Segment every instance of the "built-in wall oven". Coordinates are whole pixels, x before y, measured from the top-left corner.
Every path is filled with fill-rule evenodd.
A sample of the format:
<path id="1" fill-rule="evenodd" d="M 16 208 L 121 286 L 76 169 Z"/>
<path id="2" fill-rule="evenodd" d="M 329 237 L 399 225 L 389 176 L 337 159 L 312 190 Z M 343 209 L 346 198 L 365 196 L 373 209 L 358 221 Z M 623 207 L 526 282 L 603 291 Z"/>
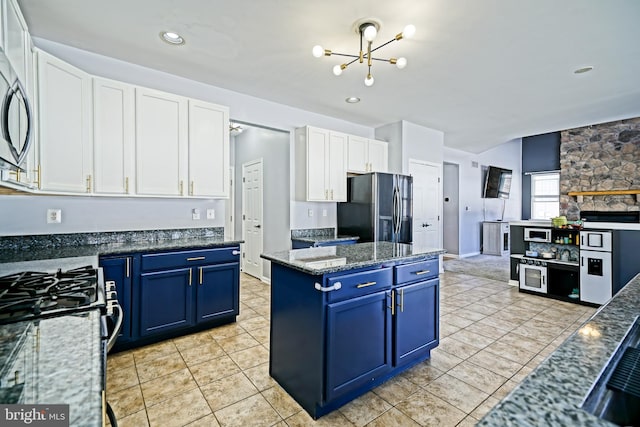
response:
<path id="1" fill-rule="evenodd" d="M 603 304 L 612 297 L 612 233 L 609 231 L 590 231 L 581 231 L 580 236 L 580 299 L 585 302 L 596 304 Z"/>
<path id="2" fill-rule="evenodd" d="M 529 291 L 540 293 L 547 293 L 548 280 L 547 263 L 543 261 L 525 258 L 521 258 L 519 266 L 519 289 Z"/>

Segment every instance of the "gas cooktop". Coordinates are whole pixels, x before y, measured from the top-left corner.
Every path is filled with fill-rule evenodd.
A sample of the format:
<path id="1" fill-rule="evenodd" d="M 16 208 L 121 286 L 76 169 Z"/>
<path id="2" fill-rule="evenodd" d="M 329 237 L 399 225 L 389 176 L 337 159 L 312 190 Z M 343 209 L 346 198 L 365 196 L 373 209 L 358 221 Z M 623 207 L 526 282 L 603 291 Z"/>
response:
<path id="1" fill-rule="evenodd" d="M 71 313 L 104 306 L 104 292 L 102 288 L 99 271 L 91 266 L 87 266 L 65 271 L 58 270 L 56 273 L 27 271 L 0 277 L 0 324 L 12 323 L 20 321 Z"/>

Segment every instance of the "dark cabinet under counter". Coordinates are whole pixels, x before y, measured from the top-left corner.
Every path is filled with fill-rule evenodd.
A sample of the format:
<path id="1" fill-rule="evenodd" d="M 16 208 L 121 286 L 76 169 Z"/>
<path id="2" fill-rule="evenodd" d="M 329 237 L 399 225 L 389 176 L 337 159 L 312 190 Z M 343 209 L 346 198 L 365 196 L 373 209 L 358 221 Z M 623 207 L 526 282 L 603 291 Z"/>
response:
<path id="1" fill-rule="evenodd" d="M 567 263 L 557 263 L 551 262 L 547 264 L 548 284 L 548 295 L 558 299 L 574 302 L 578 302 L 580 299 L 579 291 L 580 287 L 579 265 L 576 263 L 574 266 Z"/>

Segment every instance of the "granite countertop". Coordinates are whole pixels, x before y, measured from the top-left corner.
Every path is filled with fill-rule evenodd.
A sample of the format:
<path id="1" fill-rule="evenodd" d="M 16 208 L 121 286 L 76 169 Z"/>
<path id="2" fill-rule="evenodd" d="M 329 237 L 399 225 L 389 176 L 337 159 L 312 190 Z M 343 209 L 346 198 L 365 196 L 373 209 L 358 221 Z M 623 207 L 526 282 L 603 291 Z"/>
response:
<path id="1" fill-rule="evenodd" d="M 275 263 L 299 270 L 309 274 L 319 275 L 359 268 L 387 264 L 391 265 L 399 261 L 414 261 L 433 258 L 446 252 L 442 249 L 431 248 L 420 251 L 414 251 L 413 245 L 400 243 L 384 242 L 374 243 L 370 242 L 351 245 L 343 245 L 300 249 L 262 254 L 261 257 Z"/>
<path id="2" fill-rule="evenodd" d="M 484 417 L 477 426 L 567 426 L 571 425 L 614 426 L 610 422 L 600 419 L 580 408 L 587 394 L 630 327 L 640 312 L 640 275 L 636 275 L 617 295 L 604 305 L 575 333 L 562 344 L 546 359 L 519 385 Z"/>
<path id="3" fill-rule="evenodd" d="M 307 243 L 319 243 L 336 242 L 354 240 L 358 240 L 360 236 L 339 236 L 335 237 L 325 236 L 319 236 L 315 237 L 295 237 L 291 239 Z"/>
<path id="4" fill-rule="evenodd" d="M 15 399 L 21 394 L 25 404 L 69 404 L 69 426 L 102 426 L 102 396 L 104 371 L 101 343 L 100 312 L 97 308 L 83 313 L 15 323 L 0 326 L 0 360 L 2 364 L 0 370 L 17 369 L 21 371 L 19 384 L 9 388 L 3 389 L 4 393 L 0 393 L 0 403 L 16 403 Z M 27 365 L 25 370 L 14 364 L 25 360 Z"/>
<path id="5" fill-rule="evenodd" d="M 52 247 L 26 249 L 5 249 L 0 252 L 0 263 L 78 257 L 95 257 L 105 255 L 113 255 L 137 252 L 144 252 L 175 249 L 187 249 L 206 248 L 222 246 L 238 245 L 244 241 L 238 240 L 227 240 L 220 236 L 213 236 L 209 237 L 184 237 L 176 239 L 155 239 L 127 242 L 117 242 L 77 245 L 64 245 Z"/>

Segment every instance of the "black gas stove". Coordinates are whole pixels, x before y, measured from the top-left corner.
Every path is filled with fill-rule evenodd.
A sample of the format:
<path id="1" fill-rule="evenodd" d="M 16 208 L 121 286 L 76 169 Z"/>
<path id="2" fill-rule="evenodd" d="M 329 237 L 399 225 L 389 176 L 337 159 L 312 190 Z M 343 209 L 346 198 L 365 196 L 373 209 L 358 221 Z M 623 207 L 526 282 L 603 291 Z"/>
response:
<path id="1" fill-rule="evenodd" d="M 99 270 L 89 266 L 64 271 L 59 270 L 55 273 L 27 271 L 0 277 L 0 324 L 4 324 L 39 318 L 62 315 L 105 306 L 105 298 L 103 286 Z"/>

